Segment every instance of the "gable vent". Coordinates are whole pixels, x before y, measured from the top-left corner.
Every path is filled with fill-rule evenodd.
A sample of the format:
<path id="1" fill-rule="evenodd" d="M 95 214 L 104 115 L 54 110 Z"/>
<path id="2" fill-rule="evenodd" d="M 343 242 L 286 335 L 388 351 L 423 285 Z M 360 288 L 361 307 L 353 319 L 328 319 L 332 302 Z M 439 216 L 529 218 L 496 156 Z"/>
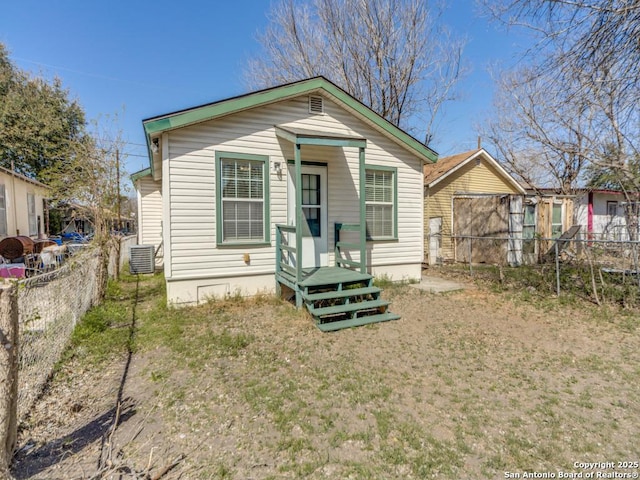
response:
<path id="1" fill-rule="evenodd" d="M 323 114 L 324 112 L 323 97 L 319 96 L 310 96 L 309 99 L 309 113 Z"/>

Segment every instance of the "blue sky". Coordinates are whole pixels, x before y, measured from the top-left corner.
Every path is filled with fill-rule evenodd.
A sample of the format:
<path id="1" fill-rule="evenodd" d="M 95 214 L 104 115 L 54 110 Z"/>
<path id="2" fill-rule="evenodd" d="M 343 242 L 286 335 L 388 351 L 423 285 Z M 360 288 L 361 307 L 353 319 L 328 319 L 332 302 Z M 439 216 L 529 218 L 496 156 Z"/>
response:
<path id="1" fill-rule="evenodd" d="M 48 78 L 60 77 L 71 96 L 79 101 L 90 119 L 117 113 L 127 146 L 126 170 L 130 173 L 147 167 L 141 119 L 226 98 L 247 92 L 241 76 L 246 60 L 260 50 L 255 35 L 267 25 L 268 0 L 237 0 L 221 2 L 198 0 L 168 1 L 164 0 L 146 1 L 141 0 L 101 2 L 82 0 L 4 0 L 0 15 L 0 40 L 9 50 L 12 61 L 20 68 Z M 439 127 L 438 136 L 432 147 L 443 156 L 475 148 L 478 139 L 473 127 L 491 114 L 493 85 L 487 68 L 493 64 L 511 65 L 519 47 L 526 39 L 499 29 L 478 14 L 473 0 L 449 0 L 443 20 L 455 33 L 468 39 L 465 56 L 470 72 L 460 86 L 461 100 L 445 105 L 446 114 Z"/>

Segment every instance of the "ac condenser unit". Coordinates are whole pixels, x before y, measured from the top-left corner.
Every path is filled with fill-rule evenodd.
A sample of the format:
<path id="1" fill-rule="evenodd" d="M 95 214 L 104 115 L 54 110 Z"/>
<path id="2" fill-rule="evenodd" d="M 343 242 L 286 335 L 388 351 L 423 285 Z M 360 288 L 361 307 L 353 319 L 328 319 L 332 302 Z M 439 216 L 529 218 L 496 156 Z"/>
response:
<path id="1" fill-rule="evenodd" d="M 155 269 L 155 260 L 154 245 L 135 245 L 130 247 L 129 266 L 130 264 L 130 273 L 134 274 L 143 273 L 154 273 Z"/>

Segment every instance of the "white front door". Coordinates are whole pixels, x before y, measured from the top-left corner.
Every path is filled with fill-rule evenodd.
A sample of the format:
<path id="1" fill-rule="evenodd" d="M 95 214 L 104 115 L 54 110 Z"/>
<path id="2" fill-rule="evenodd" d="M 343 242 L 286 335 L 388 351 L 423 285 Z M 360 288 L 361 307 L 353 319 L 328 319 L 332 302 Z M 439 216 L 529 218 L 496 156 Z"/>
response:
<path id="1" fill-rule="evenodd" d="M 442 217 L 434 217 L 429 219 L 429 265 L 436 265 L 439 260 L 441 244 L 441 239 Z"/>
<path id="2" fill-rule="evenodd" d="M 328 266 L 328 241 L 327 198 L 327 166 L 320 166 L 302 165 L 302 205 L 303 215 L 302 268 L 311 267 Z M 287 195 L 288 199 L 287 220 L 288 225 L 295 225 L 296 212 L 295 207 L 296 196 L 295 191 L 295 166 L 290 164 L 288 170 L 288 182 Z M 291 234 L 289 242 L 295 242 L 295 237 Z"/>

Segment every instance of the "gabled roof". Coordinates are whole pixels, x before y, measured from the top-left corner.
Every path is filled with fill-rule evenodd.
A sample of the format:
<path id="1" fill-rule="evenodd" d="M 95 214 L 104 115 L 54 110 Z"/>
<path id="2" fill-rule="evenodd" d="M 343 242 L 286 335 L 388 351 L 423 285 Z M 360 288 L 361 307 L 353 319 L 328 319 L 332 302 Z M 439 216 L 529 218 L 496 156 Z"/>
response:
<path id="1" fill-rule="evenodd" d="M 429 188 L 434 186 L 475 159 L 482 158 L 492 166 L 498 173 L 502 177 L 518 191 L 523 194 L 526 193 L 524 189 L 484 148 L 473 150 L 442 158 L 435 163 L 424 165 L 424 182 Z"/>
<path id="2" fill-rule="evenodd" d="M 424 160 L 433 162 L 437 160 L 437 153 L 403 130 L 391 123 L 333 83 L 320 76 L 250 93 L 228 99 L 142 120 L 148 146 L 151 146 L 151 138 L 168 131 L 211 120 L 227 115 L 307 94 L 322 92 L 326 93 L 330 98 L 350 111 L 355 115 L 374 127 Z M 149 148 L 149 155 L 153 169 L 152 153 Z"/>

